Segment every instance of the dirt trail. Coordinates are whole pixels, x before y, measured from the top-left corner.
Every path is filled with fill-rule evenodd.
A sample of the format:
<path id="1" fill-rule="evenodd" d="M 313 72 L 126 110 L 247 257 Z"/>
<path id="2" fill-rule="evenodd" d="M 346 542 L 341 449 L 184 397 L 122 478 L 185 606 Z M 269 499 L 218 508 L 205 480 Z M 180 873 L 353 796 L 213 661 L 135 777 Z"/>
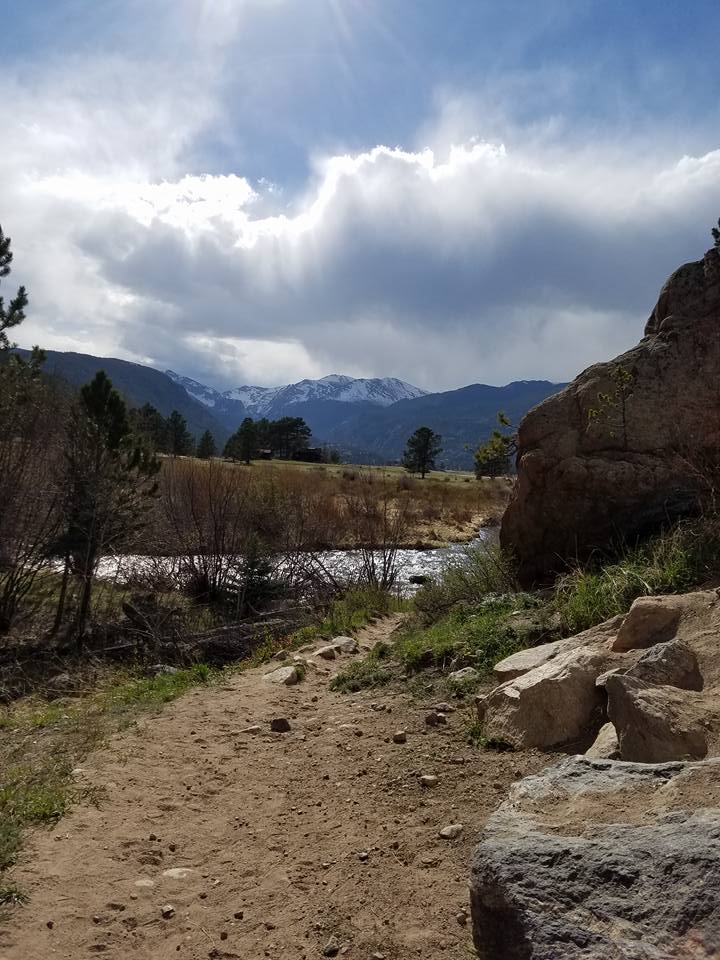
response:
<path id="1" fill-rule="evenodd" d="M 34 832 L 12 877 L 31 898 L 27 906 L 14 908 L 9 923 L 0 930 L 0 956 L 5 960 L 71 960 L 97 954 L 110 958 L 288 960 L 319 958 L 333 937 L 343 957 L 364 960 L 381 955 L 390 960 L 410 958 L 467 960 L 471 941 L 469 925 L 463 925 L 468 859 L 484 819 L 500 803 L 510 782 L 544 763 L 540 756 L 496 754 L 472 749 L 466 742 L 467 716 L 455 711 L 446 726 L 428 727 L 424 718 L 433 700 L 420 704 L 395 687 L 348 696 L 328 691 L 328 679 L 351 659 L 345 656 L 312 670 L 298 687 L 277 686 L 261 680 L 269 666 L 238 675 L 223 686 L 196 690 L 118 736 L 87 760 L 78 776 L 105 793 L 99 807 L 77 807 L 52 830 Z M 363 630 L 357 638 L 365 648 L 390 633 L 397 621 L 390 617 Z M 449 823 L 463 823 L 464 831 L 456 841 L 440 840 L 438 830 Z M 269 720 L 283 716 L 291 721 L 290 733 L 270 733 Z M 419 776 L 438 775 L 437 786 L 421 788 Z M 407 743 L 394 744 L 392 734 L 407 729 Z M 260 733 L 242 732 L 254 724 Z M 163 919 L 165 905 L 174 909 Z"/>

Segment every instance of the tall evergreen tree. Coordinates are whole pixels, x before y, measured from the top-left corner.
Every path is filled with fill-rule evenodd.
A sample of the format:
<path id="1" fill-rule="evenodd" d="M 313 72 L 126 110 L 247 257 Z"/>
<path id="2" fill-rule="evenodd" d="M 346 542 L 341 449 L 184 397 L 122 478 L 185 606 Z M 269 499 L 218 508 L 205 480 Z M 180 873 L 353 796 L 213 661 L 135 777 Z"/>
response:
<path id="1" fill-rule="evenodd" d="M 148 402 L 141 407 L 131 410 L 129 415 L 133 431 L 139 436 L 143 438 L 154 451 L 160 453 L 169 453 L 169 446 L 168 425 L 166 420 L 158 410 Z"/>
<path id="2" fill-rule="evenodd" d="M 714 242 L 714 246 L 720 248 L 720 218 L 718 221 L 718 226 L 711 228 L 711 231 Z"/>
<path id="3" fill-rule="evenodd" d="M 192 436 L 188 430 L 186 420 L 177 410 L 173 410 L 167 420 L 168 442 L 168 452 L 174 457 L 191 455 L 194 448 L 194 441 Z"/>
<path id="4" fill-rule="evenodd" d="M 247 417 L 242 422 L 237 432 L 237 449 L 238 459 L 243 460 L 248 466 L 251 460 L 257 456 L 258 448 L 258 435 L 255 423 L 251 418 Z"/>
<path id="5" fill-rule="evenodd" d="M 61 486 L 64 496 L 65 531 L 61 539 L 66 559 L 64 576 L 56 623 L 61 621 L 68 575 L 71 571 L 80 583 L 80 597 L 73 628 L 79 647 L 83 644 L 97 564 L 101 554 L 141 522 L 143 501 L 156 489 L 150 480 L 159 469 L 159 464 L 145 449 L 133 443 L 125 404 L 104 372 L 100 370 L 91 382 L 83 386 L 68 429 L 65 470 Z"/>
<path id="6" fill-rule="evenodd" d="M 426 473 L 435 468 L 435 461 L 442 449 L 441 436 L 425 425 L 416 430 L 408 440 L 403 458 L 403 464 L 408 471 L 421 474 L 421 478 L 425 479 Z"/>
<path id="7" fill-rule="evenodd" d="M 217 451 L 216 443 L 212 434 L 209 430 L 206 430 L 199 441 L 197 449 L 197 457 L 206 460 L 210 459 L 216 455 Z"/>

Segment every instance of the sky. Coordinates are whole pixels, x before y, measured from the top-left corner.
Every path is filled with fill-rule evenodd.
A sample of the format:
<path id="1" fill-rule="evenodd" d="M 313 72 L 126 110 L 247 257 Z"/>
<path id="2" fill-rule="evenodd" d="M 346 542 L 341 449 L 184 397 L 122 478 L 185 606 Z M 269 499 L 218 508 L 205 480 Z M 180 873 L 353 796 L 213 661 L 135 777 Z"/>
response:
<path id="1" fill-rule="evenodd" d="M 118 357 L 174 370 L 223 390 L 244 383 L 272 385 L 338 372 L 356 376 L 396 376 L 430 390 L 524 379 L 564 380 L 636 343 L 664 280 L 680 264 L 703 256 L 720 213 L 720 82 L 717 69 L 720 0 L 298 0 L 4 0 L 0 5 L 0 223 L 14 244 L 13 284 L 26 283 L 30 297 L 29 317 L 16 334 L 20 344 Z"/>

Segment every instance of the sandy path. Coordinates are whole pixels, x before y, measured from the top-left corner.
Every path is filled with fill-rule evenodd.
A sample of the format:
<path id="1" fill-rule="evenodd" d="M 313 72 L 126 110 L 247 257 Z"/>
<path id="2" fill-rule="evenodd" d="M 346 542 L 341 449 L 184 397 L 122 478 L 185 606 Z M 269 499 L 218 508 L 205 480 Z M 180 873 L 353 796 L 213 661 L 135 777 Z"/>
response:
<path id="1" fill-rule="evenodd" d="M 424 720 L 426 707 L 394 688 L 348 696 L 328 691 L 328 680 L 349 657 L 312 670 L 298 687 L 279 687 L 261 680 L 268 667 L 238 675 L 224 686 L 194 691 L 119 736 L 85 763 L 82 776 L 106 794 L 98 807 L 77 807 L 52 830 L 35 832 L 11 877 L 32 897 L 28 906 L 14 908 L 9 923 L 0 930 L 0 956 L 5 960 L 75 959 L 98 953 L 109 958 L 287 960 L 320 957 L 331 938 L 337 938 L 341 956 L 467 960 L 471 934 L 458 918 L 467 903 L 466 878 L 470 852 L 484 819 L 500 802 L 510 782 L 544 762 L 538 756 L 485 753 L 465 743 L 466 717 L 452 712 L 447 725 L 429 729 Z M 387 635 L 395 624 L 392 618 L 366 628 L 357 638 L 366 646 Z M 438 838 L 438 829 L 456 821 L 464 824 L 463 836 L 451 842 Z M 269 732 L 269 720 L 285 715 L 293 728 L 283 735 Z M 428 790 L 419 785 L 420 774 L 437 774 L 439 783 Z M 392 733 L 400 728 L 408 731 L 407 744 L 393 744 Z M 165 904 L 174 907 L 169 919 L 161 915 Z M 261 733 L 242 732 L 257 723 Z"/>

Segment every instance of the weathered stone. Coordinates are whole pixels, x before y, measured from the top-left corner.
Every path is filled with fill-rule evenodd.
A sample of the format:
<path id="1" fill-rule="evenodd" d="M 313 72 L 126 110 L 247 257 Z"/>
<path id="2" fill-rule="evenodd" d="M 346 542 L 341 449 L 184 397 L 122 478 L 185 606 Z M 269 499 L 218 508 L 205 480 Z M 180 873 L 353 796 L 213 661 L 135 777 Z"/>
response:
<path id="1" fill-rule="evenodd" d="M 617 759 L 620 757 L 619 744 L 617 733 L 612 723 L 606 723 L 601 728 L 595 740 L 590 748 L 586 751 L 585 756 L 589 758 L 600 759 Z"/>
<path id="2" fill-rule="evenodd" d="M 685 759 L 703 759 L 708 753 L 706 728 L 703 722 L 706 713 L 702 695 L 693 691 L 682 691 L 674 687 L 656 685 L 627 675 L 615 674 L 607 679 L 605 686 L 608 696 L 608 716 L 617 731 L 622 760 L 651 763 Z"/>
<path id="3" fill-rule="evenodd" d="M 565 653 L 588 646 L 603 646 L 616 637 L 624 619 L 622 614 L 574 636 L 522 650 L 505 658 L 495 665 L 494 673 L 498 680 L 503 682 L 519 677 Z"/>
<path id="4" fill-rule="evenodd" d="M 425 721 L 426 725 L 433 727 L 447 723 L 447 717 L 442 713 L 434 710 L 425 715 Z"/>
<path id="5" fill-rule="evenodd" d="M 677 687 L 683 689 L 699 691 L 704 687 L 696 655 L 683 640 L 672 640 L 654 646 L 644 653 L 634 665 L 624 671 L 624 675 L 634 677 L 650 683 Z"/>
<path id="6" fill-rule="evenodd" d="M 405 744 L 407 741 L 407 734 L 405 730 L 401 731 L 396 731 L 393 735 L 392 739 L 395 744 Z"/>
<path id="7" fill-rule="evenodd" d="M 440 838 L 449 840 L 458 838 L 463 832 L 464 828 L 463 824 L 455 823 L 456 824 L 451 824 L 444 827 L 439 830 L 438 835 Z"/>
<path id="8" fill-rule="evenodd" d="M 527 586 L 617 540 L 619 532 L 629 538 L 645 533 L 695 509 L 698 491 L 696 478 L 688 463 L 717 451 L 720 398 L 717 388 L 717 372 L 720 368 L 720 250 L 712 248 L 701 261 L 683 266 L 667 280 L 639 345 L 610 362 L 591 366 L 559 393 L 535 407 L 520 423 L 518 439 L 518 480 L 512 501 L 502 519 L 501 546 L 517 558 L 520 581 Z"/>
<path id="9" fill-rule="evenodd" d="M 421 775 L 419 780 L 421 787 L 426 788 L 431 788 L 437 785 L 439 781 L 438 777 L 434 775 Z"/>
<path id="10" fill-rule="evenodd" d="M 331 937 L 323 949 L 323 955 L 327 957 L 334 957 L 338 955 L 340 951 L 340 944 L 336 937 Z"/>
<path id="11" fill-rule="evenodd" d="M 663 960 L 682 957 L 716 957 L 720 937 L 720 761 L 646 765 L 574 757 L 511 786 L 509 798 L 489 820 L 474 854 L 471 883 L 471 908 L 475 946 L 481 960 Z"/>
<path id="12" fill-rule="evenodd" d="M 296 666 L 288 666 L 278 668 L 263 676 L 263 680 L 268 682 L 290 686 L 295 685 L 300 681 L 301 677 L 299 672 Z"/>
<path id="13" fill-rule="evenodd" d="M 602 692 L 596 688 L 595 681 L 609 660 L 605 654 L 591 650 L 579 650 L 562 654 L 528 673 L 502 684 L 488 695 L 477 700 L 478 715 L 487 738 L 517 748 L 553 746 L 579 738 L 596 722 L 603 704 Z"/>
<path id="14" fill-rule="evenodd" d="M 316 657 L 320 657 L 327 660 L 332 660 L 336 659 L 337 655 L 336 648 L 332 645 L 327 645 L 320 648 L 315 654 Z"/>
<path id="15" fill-rule="evenodd" d="M 198 875 L 195 869 L 184 867 L 176 867 L 174 868 L 168 868 L 162 872 L 162 876 L 169 879 L 178 880 L 183 880 L 191 878 Z"/>
<path id="16" fill-rule="evenodd" d="M 642 597 L 635 600 L 619 631 L 612 650 L 621 651 L 649 648 L 655 643 L 666 642 L 675 637 L 682 613 L 682 603 L 679 597 L 655 596 L 657 597 Z"/>
<path id="17" fill-rule="evenodd" d="M 358 652 L 359 648 L 358 642 L 354 638 L 347 636 L 340 636 L 333 639 L 332 645 L 337 652 L 348 654 L 354 654 Z"/>

